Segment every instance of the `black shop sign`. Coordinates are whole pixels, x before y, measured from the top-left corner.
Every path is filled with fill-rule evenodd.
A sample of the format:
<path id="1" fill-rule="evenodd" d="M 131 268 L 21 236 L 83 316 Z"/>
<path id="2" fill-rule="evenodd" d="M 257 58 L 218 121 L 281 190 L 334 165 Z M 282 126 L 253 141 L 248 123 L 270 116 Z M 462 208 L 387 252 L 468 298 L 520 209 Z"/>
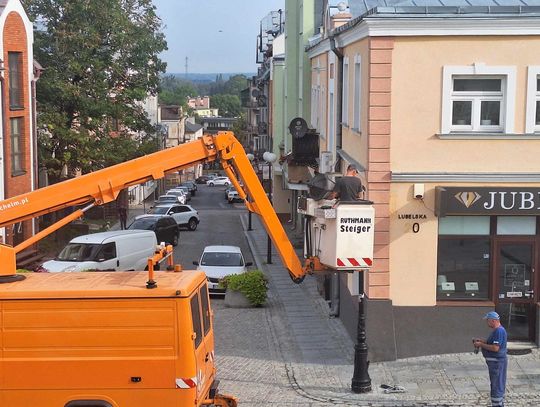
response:
<path id="1" fill-rule="evenodd" d="M 436 200 L 435 211 L 437 216 L 458 215 L 536 215 L 540 214 L 540 188 L 483 187 L 436 187 Z"/>

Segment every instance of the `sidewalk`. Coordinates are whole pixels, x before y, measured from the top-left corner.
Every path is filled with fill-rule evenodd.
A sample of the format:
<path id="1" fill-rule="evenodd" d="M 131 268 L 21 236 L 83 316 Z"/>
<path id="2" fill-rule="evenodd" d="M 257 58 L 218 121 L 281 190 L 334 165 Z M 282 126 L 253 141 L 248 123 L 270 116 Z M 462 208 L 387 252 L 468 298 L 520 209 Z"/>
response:
<path id="1" fill-rule="evenodd" d="M 285 371 L 289 387 L 306 402 L 285 402 L 275 405 L 290 405 L 323 406 L 336 405 L 359 406 L 489 406 L 489 382 L 487 369 L 482 356 L 471 353 L 441 355 L 404 359 L 396 361 L 372 363 L 369 369 L 373 391 L 366 394 L 354 394 L 350 389 L 353 373 L 354 345 L 339 319 L 330 319 L 328 306 L 317 291 L 315 278 L 308 276 L 301 285 L 293 284 L 273 247 L 273 264 L 266 264 L 266 233 L 257 217 L 253 215 L 253 230 L 245 232 L 257 266 L 268 276 L 270 289 L 266 311 L 270 316 L 267 320 L 272 338 L 273 348 L 277 361 Z M 509 356 L 506 405 L 520 407 L 540 405 L 540 352 L 535 348 L 531 354 L 519 356 Z M 405 393 L 384 394 L 380 384 L 399 385 L 406 389 Z M 241 219 L 245 230 L 247 229 L 247 215 Z"/>

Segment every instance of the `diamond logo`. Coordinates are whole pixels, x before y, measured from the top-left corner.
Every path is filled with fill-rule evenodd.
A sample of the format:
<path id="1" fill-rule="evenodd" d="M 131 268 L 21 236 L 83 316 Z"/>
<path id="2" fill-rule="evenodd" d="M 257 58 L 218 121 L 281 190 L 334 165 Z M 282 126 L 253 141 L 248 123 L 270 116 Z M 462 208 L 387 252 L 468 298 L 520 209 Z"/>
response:
<path id="1" fill-rule="evenodd" d="M 471 207 L 471 206 L 481 198 L 481 195 L 476 192 L 460 192 L 456 194 L 455 193 L 455 198 L 467 208 Z"/>

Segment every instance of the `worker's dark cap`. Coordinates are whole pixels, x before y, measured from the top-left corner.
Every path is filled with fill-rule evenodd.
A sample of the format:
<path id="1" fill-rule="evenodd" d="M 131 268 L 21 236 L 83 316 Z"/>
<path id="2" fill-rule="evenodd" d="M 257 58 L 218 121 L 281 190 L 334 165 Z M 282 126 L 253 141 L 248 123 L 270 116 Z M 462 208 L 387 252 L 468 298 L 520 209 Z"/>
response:
<path id="1" fill-rule="evenodd" d="M 358 172 L 358 170 L 356 166 L 352 164 L 351 164 L 347 167 L 347 171 L 354 171 Z"/>

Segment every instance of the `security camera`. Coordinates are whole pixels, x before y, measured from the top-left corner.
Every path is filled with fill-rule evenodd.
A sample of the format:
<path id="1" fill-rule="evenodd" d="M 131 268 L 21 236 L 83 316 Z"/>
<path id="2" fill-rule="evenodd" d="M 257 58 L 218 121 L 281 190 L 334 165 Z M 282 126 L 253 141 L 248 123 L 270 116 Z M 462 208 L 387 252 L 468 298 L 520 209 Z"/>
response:
<path id="1" fill-rule="evenodd" d="M 413 195 L 415 199 L 419 199 L 420 200 L 424 198 L 424 184 L 414 184 L 413 187 Z"/>

